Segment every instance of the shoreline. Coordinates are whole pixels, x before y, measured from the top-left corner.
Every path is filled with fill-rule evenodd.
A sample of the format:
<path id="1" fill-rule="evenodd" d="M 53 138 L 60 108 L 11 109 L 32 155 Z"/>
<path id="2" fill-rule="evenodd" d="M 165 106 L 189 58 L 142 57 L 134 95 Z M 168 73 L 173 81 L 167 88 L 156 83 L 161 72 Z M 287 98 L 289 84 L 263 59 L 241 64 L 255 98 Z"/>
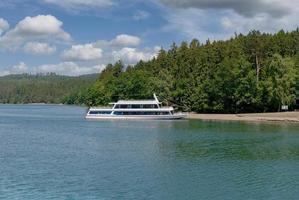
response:
<path id="1" fill-rule="evenodd" d="M 299 123 L 299 112 L 278 112 L 274 113 L 258 113 L 238 114 L 202 114 L 190 113 L 187 115 L 187 119 L 197 119 L 207 121 L 229 121 L 250 122 L 284 122 Z"/>
<path id="2" fill-rule="evenodd" d="M 295 123 L 299 123 L 299 112 L 293 111 L 289 112 L 282 112 L 260 113 L 253 113 L 231 114 L 208 114 L 192 113 L 187 113 L 187 115 L 186 119 L 200 120 L 207 121 L 221 121 L 250 122 L 276 122 Z M 87 106 L 81 105 L 57 104 L 53 103 L 38 103 L 16 104 L 6 104 L 0 103 L 0 105 L 18 105 L 23 106 L 21 105 L 36 106 L 70 106 L 85 107 Z"/>

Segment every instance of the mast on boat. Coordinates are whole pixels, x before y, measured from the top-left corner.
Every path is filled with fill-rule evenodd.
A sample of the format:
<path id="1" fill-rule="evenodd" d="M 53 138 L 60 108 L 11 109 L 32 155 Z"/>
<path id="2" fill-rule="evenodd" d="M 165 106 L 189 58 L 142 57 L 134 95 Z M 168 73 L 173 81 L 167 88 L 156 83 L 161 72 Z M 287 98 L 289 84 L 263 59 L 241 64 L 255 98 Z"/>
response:
<path id="1" fill-rule="evenodd" d="M 159 103 L 159 101 L 155 93 L 153 94 L 155 101 Z"/>

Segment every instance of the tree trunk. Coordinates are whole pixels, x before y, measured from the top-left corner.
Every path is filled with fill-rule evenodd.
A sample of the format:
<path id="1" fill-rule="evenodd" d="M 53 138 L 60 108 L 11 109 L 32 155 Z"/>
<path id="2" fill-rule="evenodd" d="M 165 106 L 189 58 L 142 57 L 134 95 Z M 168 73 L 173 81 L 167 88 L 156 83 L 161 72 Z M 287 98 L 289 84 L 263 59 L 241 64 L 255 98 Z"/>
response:
<path id="1" fill-rule="evenodd" d="M 259 82 L 260 66 L 260 64 L 257 53 L 255 55 L 256 71 L 256 75 L 257 83 Z"/>

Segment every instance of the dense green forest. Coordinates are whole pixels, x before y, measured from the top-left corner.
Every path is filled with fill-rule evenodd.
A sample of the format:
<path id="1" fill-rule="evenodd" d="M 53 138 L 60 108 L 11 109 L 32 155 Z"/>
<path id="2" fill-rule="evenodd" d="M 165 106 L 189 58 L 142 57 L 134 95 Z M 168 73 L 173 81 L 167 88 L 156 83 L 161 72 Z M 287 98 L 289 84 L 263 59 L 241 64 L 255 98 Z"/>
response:
<path id="1" fill-rule="evenodd" d="M 208 113 L 230 113 L 279 111 L 282 105 L 288 105 L 291 109 L 296 107 L 296 100 L 299 96 L 299 29 L 291 32 L 280 31 L 275 34 L 261 33 L 257 31 L 253 31 L 246 35 L 239 34 L 226 41 L 208 41 L 201 43 L 195 39 L 188 43 L 183 41 L 180 45 L 172 44 L 169 50 L 161 50 L 155 59 L 145 62 L 141 61 L 134 66 L 125 66 L 120 62 L 110 64 L 99 74 L 88 75 L 76 77 L 60 76 L 55 74 L 33 75 L 25 74 L 0 77 L 0 103 L 53 103 L 84 104 L 89 106 L 100 105 L 105 105 L 112 101 L 120 99 L 149 99 L 155 93 L 164 104 L 171 105 L 180 110 Z"/>
<path id="2" fill-rule="evenodd" d="M 173 44 L 167 51 L 162 49 L 157 57 L 147 62 L 141 61 L 134 66 L 125 67 L 121 62 L 108 65 L 94 85 L 86 91 L 72 95 L 66 100 L 69 104 L 104 105 L 110 102 L 119 99 L 151 98 L 154 91 L 165 104 L 172 105 L 181 110 L 209 113 L 267 112 L 280 110 L 281 105 L 288 105 L 293 109 L 296 103 L 296 87 L 298 87 L 299 57 L 299 29 L 291 32 L 280 31 L 275 34 L 261 33 L 257 31 L 253 31 L 246 35 L 239 34 L 226 41 L 208 41 L 201 43 L 195 39 L 189 43 L 184 42 L 179 45 Z"/>
<path id="3" fill-rule="evenodd" d="M 71 95 L 80 93 L 81 91 L 85 91 L 92 86 L 98 77 L 98 74 L 87 75 L 83 76 L 75 77 L 61 76 L 51 73 L 49 74 L 45 74 L 31 75 L 27 74 L 17 75 L 12 75 L 0 77 L 0 103 L 64 103 Z"/>

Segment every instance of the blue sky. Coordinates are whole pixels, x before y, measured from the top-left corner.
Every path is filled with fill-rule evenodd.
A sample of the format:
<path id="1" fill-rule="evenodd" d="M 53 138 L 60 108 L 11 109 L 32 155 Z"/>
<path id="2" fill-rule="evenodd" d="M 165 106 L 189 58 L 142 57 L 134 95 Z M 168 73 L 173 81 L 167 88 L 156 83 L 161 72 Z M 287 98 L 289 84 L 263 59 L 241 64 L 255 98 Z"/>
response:
<path id="1" fill-rule="evenodd" d="M 275 32 L 281 29 L 292 30 L 298 28 L 299 8 L 299 0 L 293 0 L 221 0 L 150 0 L 144 1 L 138 0 L 2 0 L 0 3 L 0 76 L 21 73 L 37 73 L 54 72 L 67 75 L 78 75 L 99 72 L 109 63 L 121 60 L 127 65 L 134 64 L 140 60 L 148 60 L 154 57 L 162 46 L 165 50 L 174 42 L 178 43 L 196 38 L 203 42 L 208 39 L 215 40 L 229 39 L 235 33 L 246 33 L 254 28 L 266 32 Z"/>

